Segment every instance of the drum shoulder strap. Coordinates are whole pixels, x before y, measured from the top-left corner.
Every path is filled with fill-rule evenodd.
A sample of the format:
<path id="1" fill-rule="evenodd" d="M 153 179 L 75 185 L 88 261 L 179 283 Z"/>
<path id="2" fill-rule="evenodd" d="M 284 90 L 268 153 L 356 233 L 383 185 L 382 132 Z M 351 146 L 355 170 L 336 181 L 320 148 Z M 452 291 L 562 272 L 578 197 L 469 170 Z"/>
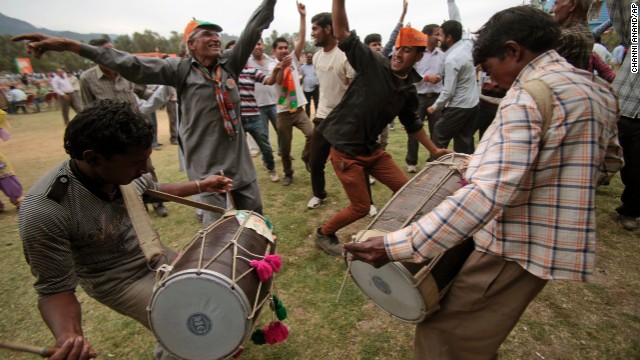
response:
<path id="1" fill-rule="evenodd" d="M 120 189 L 122 193 L 127 211 L 139 241 L 140 246 L 148 263 L 152 263 L 165 253 L 157 233 L 153 230 L 150 219 L 140 196 L 134 184 L 131 183 L 127 185 L 121 185 Z"/>
<path id="2" fill-rule="evenodd" d="M 545 136 L 549 129 L 553 113 L 553 94 L 549 86 L 543 81 L 539 79 L 535 79 L 519 85 L 519 87 L 527 91 L 534 100 L 538 109 L 542 115 L 543 121 L 541 133 L 541 139 Z"/>

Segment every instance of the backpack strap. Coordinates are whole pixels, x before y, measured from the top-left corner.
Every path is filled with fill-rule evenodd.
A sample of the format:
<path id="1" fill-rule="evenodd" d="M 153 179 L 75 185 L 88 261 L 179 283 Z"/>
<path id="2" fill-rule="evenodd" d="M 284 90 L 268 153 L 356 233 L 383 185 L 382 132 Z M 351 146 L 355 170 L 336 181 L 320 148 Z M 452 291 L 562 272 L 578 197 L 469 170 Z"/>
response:
<path id="1" fill-rule="evenodd" d="M 121 185 L 120 188 L 125 204 L 129 216 L 133 225 L 136 234 L 138 238 L 140 247 L 148 263 L 152 265 L 160 256 L 164 255 L 164 250 L 157 234 L 152 228 L 150 219 L 140 196 L 134 184 L 131 183 L 127 185 Z"/>
<path id="2" fill-rule="evenodd" d="M 545 136 L 549 129 L 553 112 L 553 94 L 549 86 L 543 81 L 539 79 L 520 84 L 519 87 L 527 91 L 534 100 L 538 109 L 542 116 L 543 120 L 541 134 L 541 139 Z"/>

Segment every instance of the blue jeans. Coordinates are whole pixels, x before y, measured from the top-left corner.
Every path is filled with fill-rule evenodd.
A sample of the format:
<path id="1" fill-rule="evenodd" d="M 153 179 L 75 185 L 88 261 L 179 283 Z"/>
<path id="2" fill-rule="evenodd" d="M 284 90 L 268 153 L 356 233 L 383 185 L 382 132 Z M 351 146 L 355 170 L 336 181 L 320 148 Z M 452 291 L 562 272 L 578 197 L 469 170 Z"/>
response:
<path id="1" fill-rule="evenodd" d="M 277 108 L 275 104 L 271 105 L 261 106 L 259 108 L 260 112 L 260 116 L 266 130 L 268 138 L 270 133 L 269 128 L 269 123 L 270 121 L 275 131 L 277 132 Z M 278 147 L 278 154 L 280 151 Z"/>
<path id="2" fill-rule="evenodd" d="M 266 168 L 271 171 L 275 168 L 275 164 L 271 146 L 269 140 L 266 128 L 262 121 L 261 116 L 257 115 L 252 116 L 242 116 L 242 124 L 245 132 L 251 134 L 258 146 L 262 154 L 262 161 Z"/>

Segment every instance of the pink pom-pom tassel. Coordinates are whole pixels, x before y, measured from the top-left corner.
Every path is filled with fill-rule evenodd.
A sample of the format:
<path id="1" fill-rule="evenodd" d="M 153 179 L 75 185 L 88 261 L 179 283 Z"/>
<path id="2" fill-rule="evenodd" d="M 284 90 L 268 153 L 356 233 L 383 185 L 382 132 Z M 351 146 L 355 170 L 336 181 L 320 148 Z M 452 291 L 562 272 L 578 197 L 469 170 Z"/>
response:
<path id="1" fill-rule="evenodd" d="M 261 282 L 264 282 L 270 279 L 272 275 L 273 270 L 271 266 L 266 262 L 263 260 L 252 260 L 249 265 L 257 269 L 256 270 L 256 271 Z"/>
<path id="2" fill-rule="evenodd" d="M 279 272 L 283 262 L 280 256 L 278 255 L 267 255 L 264 257 L 264 261 L 265 261 L 272 267 L 273 271 L 274 272 L 278 273 Z"/>
<path id="3" fill-rule="evenodd" d="M 288 329 L 285 325 L 278 321 L 279 322 L 273 322 L 268 325 L 268 327 L 263 328 L 265 339 L 270 345 L 284 341 L 288 337 L 289 333 Z"/>

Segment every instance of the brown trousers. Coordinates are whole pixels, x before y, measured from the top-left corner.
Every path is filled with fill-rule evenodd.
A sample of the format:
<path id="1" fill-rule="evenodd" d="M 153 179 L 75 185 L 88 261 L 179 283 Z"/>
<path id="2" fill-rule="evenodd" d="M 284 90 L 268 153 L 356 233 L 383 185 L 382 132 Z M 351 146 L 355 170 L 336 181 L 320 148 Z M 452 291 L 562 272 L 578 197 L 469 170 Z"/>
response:
<path id="1" fill-rule="evenodd" d="M 421 323 L 417 324 L 415 336 L 415 359 L 436 359 L 440 360 L 451 359 L 497 359 L 497 350 L 516 324 L 528 305 L 546 285 L 547 281 L 532 275 L 515 262 L 507 261 L 500 257 L 474 250 L 466 261 L 451 287 L 441 302 L 441 309 L 432 316 Z"/>
<path id="2" fill-rule="evenodd" d="M 341 182 L 346 194 L 350 201 L 350 205 L 332 217 L 320 230 L 325 234 L 335 234 L 339 229 L 343 228 L 367 215 L 370 209 L 371 199 L 367 174 L 372 176 L 390 189 L 395 193 L 410 180 L 396 164 L 390 154 L 380 149 L 375 150 L 373 154 L 366 156 L 352 156 L 331 148 L 330 157 L 336 175 Z"/>
<path id="3" fill-rule="evenodd" d="M 311 122 L 305 112 L 303 107 L 299 107 L 295 112 L 279 112 L 277 115 L 277 129 L 278 141 L 280 149 L 283 168 L 285 176 L 292 176 L 293 174 L 292 162 L 290 157 L 293 137 L 293 128 L 295 127 L 302 131 L 305 137 L 305 144 L 301 158 L 306 164 L 309 160 L 309 154 L 310 142 L 313 131 L 313 127 Z"/>

